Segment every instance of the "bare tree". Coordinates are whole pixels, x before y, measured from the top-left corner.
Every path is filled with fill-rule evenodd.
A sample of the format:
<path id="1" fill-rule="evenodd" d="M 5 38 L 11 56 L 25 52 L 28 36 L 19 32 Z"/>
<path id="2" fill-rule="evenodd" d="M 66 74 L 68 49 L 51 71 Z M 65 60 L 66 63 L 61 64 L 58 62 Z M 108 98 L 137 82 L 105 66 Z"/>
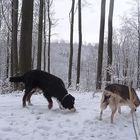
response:
<path id="1" fill-rule="evenodd" d="M 52 23 L 50 9 L 53 2 L 53 0 L 49 1 L 51 0 L 47 0 L 47 6 L 48 20 L 48 24 L 49 28 L 48 35 L 48 71 L 50 74 L 50 52 L 51 38 L 51 33 Z"/>
<path id="2" fill-rule="evenodd" d="M 41 70 L 41 65 L 42 51 L 42 38 L 43 24 L 43 6 L 44 8 L 43 4 L 44 4 L 43 0 L 40 0 L 39 13 L 39 17 L 38 32 L 38 44 L 37 59 L 37 69 Z"/>
<path id="3" fill-rule="evenodd" d="M 123 22 L 124 22 L 128 25 L 126 26 L 130 26 L 130 28 L 136 33 L 133 33 L 133 36 L 138 40 L 134 42 L 137 42 L 137 51 L 138 49 L 137 54 L 137 63 L 136 61 L 137 65 L 137 74 L 136 78 L 137 76 L 136 82 L 137 80 L 137 88 L 139 88 L 140 86 L 140 5 L 139 0 L 135 0 L 134 3 L 137 8 L 136 7 L 135 13 L 133 10 L 132 15 L 132 17 L 128 18 L 125 17 L 123 20 Z"/>
<path id="4" fill-rule="evenodd" d="M 12 0 L 12 33 L 11 37 L 12 35 L 11 44 L 11 76 L 15 75 L 14 76 L 18 75 L 17 74 L 18 68 L 18 57 L 17 42 L 17 36 L 18 22 L 18 0 Z"/>
<path id="5" fill-rule="evenodd" d="M 138 64 L 137 69 L 137 88 L 140 88 L 140 5 L 139 0 L 137 0 L 137 5 L 138 19 L 138 29 L 137 27 L 138 31 L 137 29 L 138 33 L 138 63 L 137 66 Z"/>
<path id="6" fill-rule="evenodd" d="M 21 74 L 25 73 L 26 71 L 31 70 L 31 66 L 32 66 L 31 64 L 32 60 L 31 62 L 32 57 L 31 59 L 32 53 L 31 54 L 32 50 L 32 35 L 33 19 L 33 4 L 34 0 L 23 0 L 22 3 L 22 14 L 21 31 L 20 45 L 19 56 L 19 69 Z"/>
<path id="7" fill-rule="evenodd" d="M 82 15 L 81 4 L 81 0 L 78 0 L 78 21 L 79 35 L 79 44 L 78 51 L 77 66 L 77 74 L 76 85 L 76 89 L 79 90 L 80 79 L 80 75 L 81 63 L 81 55 L 82 41 Z"/>
<path id="8" fill-rule="evenodd" d="M 103 56 L 103 52 L 104 38 L 104 34 L 105 20 L 105 12 L 106 0 L 102 0 L 101 5 L 101 15 L 100 19 L 101 17 L 100 22 L 100 31 L 99 42 L 98 55 L 97 70 L 96 86 L 96 89 L 101 89 L 102 75 L 102 66 Z"/>
<path id="9" fill-rule="evenodd" d="M 1 31 L 2 21 L 2 15 L 1 4 L 0 6 L 0 29 Z"/>
<path id="10" fill-rule="evenodd" d="M 71 9 L 69 14 L 70 20 L 70 49 L 69 64 L 68 79 L 68 87 L 70 87 L 72 83 L 72 71 L 73 57 L 73 40 L 74 26 L 74 14 L 75 0 L 72 0 L 72 2 Z"/>
<path id="11" fill-rule="evenodd" d="M 43 26 L 44 30 L 44 72 L 46 69 L 46 42 L 47 44 L 46 37 L 46 1 L 44 0 L 44 28 Z"/>
<path id="12" fill-rule="evenodd" d="M 112 40 L 113 36 L 112 33 L 113 35 L 112 31 L 113 33 L 112 29 L 113 31 L 112 27 L 113 29 L 112 25 L 113 15 L 114 4 L 114 0 L 110 0 L 109 16 L 108 19 L 108 51 L 107 64 L 107 68 L 108 66 L 106 76 L 107 85 L 111 80 L 111 74 L 108 69 L 109 68 L 111 68 L 112 64 Z"/>

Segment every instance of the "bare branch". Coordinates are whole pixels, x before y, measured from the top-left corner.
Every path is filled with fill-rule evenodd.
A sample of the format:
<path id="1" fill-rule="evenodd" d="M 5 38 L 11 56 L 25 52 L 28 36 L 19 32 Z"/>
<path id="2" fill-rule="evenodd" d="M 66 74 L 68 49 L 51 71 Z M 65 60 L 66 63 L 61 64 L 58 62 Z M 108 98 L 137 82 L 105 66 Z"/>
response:
<path id="1" fill-rule="evenodd" d="M 0 1 L 1 3 L 2 14 L 5 22 L 9 31 L 12 32 L 12 30 L 6 19 L 4 10 L 3 5 L 3 4 L 2 0 Z"/>

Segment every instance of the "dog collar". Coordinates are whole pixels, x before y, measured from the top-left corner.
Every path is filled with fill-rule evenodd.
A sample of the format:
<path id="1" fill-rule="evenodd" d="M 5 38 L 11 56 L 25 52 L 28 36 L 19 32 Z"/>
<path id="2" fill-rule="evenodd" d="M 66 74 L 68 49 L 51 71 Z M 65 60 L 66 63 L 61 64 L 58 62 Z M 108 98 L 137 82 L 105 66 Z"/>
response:
<path id="1" fill-rule="evenodd" d="M 66 94 L 62 99 L 62 103 L 63 101 L 69 94 Z"/>

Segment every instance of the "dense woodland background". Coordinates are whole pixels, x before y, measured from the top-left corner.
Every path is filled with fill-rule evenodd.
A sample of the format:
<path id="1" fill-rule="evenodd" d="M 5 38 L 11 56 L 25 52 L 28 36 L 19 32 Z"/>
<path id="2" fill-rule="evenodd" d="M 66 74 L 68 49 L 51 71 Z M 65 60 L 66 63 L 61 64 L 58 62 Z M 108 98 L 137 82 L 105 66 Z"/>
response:
<path id="1" fill-rule="evenodd" d="M 53 6 L 56 0 L 0 0 L 0 79 L 1 93 L 5 89 L 6 85 L 9 86 L 8 79 L 11 76 L 17 76 L 22 74 L 31 69 L 41 69 L 58 76 L 63 79 L 67 87 L 74 90 L 85 90 L 89 91 L 97 89 L 102 89 L 106 84 L 113 83 L 119 83 L 129 85 L 131 85 L 136 88 L 140 88 L 140 9 L 139 0 L 134 0 L 132 6 L 129 17 L 119 17 L 122 22 L 120 29 L 115 29 L 113 26 L 113 11 L 115 4 L 115 0 L 110 0 L 108 18 L 106 18 L 106 0 L 101 0 L 101 8 L 99 42 L 94 44 L 82 44 L 82 7 L 88 2 L 85 0 L 71 0 L 71 8 L 68 14 L 70 21 L 69 25 L 70 31 L 70 38 L 69 42 L 63 41 L 54 41 L 50 38 L 56 33 L 53 31 L 60 19 L 56 20 L 55 13 Z M 74 43 L 73 38 L 74 26 L 78 26 L 78 33 L 79 39 L 77 43 Z M 108 21 L 108 31 L 104 33 L 105 23 L 106 19 Z M 75 25 L 75 13 L 78 12 L 78 23 Z M 94 24 L 93 26 L 90 28 L 94 28 Z"/>

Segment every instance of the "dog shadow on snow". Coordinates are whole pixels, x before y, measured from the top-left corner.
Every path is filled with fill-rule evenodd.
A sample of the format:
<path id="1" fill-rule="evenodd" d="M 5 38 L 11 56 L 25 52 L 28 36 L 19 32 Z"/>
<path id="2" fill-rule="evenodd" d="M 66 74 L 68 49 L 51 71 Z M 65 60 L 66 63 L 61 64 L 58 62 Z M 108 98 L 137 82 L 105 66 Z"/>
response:
<path id="1" fill-rule="evenodd" d="M 52 109 L 48 109 L 47 106 L 48 105 L 31 105 L 33 106 L 29 106 L 25 108 L 31 112 L 31 114 L 47 114 L 47 113 L 51 114 L 49 113 L 54 114 L 76 114 L 79 112 L 77 111 L 74 112 L 67 109 L 61 109 L 58 107 L 53 107 Z"/>

